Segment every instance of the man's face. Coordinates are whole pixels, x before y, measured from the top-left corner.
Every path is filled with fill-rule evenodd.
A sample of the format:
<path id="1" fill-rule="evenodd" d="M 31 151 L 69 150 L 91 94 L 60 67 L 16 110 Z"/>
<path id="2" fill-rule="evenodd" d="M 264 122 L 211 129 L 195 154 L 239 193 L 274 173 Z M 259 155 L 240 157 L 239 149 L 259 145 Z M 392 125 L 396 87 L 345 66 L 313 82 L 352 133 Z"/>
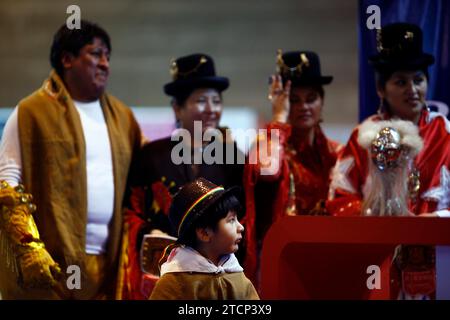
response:
<path id="1" fill-rule="evenodd" d="M 91 44 L 87 44 L 80 49 L 78 56 L 74 56 L 70 53 L 63 57 L 63 63 L 66 79 L 70 78 L 68 89 L 75 100 L 86 102 L 97 100 L 105 90 L 109 74 L 109 65 L 110 53 L 108 48 L 101 38 L 95 38 Z"/>

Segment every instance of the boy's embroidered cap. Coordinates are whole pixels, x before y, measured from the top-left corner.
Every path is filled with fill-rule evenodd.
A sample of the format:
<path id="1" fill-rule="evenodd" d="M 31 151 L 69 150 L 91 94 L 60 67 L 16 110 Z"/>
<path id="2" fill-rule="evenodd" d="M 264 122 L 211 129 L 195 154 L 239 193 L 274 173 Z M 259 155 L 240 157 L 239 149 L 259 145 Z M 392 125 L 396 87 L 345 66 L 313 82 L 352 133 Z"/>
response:
<path id="1" fill-rule="evenodd" d="M 169 219 L 172 226 L 176 232 L 178 238 L 182 238 L 185 233 L 199 217 L 200 217 L 215 203 L 224 197 L 233 195 L 238 196 L 240 188 L 238 187 L 233 187 L 226 190 L 222 187 L 215 184 L 203 178 L 199 178 L 194 181 L 183 186 L 174 196 L 169 214 Z"/>

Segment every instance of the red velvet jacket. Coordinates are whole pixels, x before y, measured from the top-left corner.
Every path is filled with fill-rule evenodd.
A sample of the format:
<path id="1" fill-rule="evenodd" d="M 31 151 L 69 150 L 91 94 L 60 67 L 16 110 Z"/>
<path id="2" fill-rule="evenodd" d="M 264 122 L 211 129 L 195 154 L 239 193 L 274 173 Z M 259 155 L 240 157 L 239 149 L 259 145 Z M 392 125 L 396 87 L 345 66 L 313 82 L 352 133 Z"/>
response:
<path id="1" fill-rule="evenodd" d="M 260 163 L 252 164 L 247 163 L 244 170 L 244 186 L 246 194 L 246 214 L 244 222 L 245 230 L 245 241 L 246 253 L 244 271 L 254 284 L 258 284 L 257 277 L 258 264 L 257 251 L 257 243 L 262 240 L 270 225 L 283 216 L 289 214 L 310 214 L 320 200 L 326 200 L 330 181 L 329 174 L 337 159 L 337 150 L 341 147 L 338 143 L 327 139 L 319 126 L 315 129 L 315 138 L 312 146 L 305 144 L 293 145 L 290 139 L 291 135 L 291 128 L 290 124 L 270 123 L 268 127 L 268 142 L 270 147 L 270 129 L 279 129 L 279 156 L 271 155 L 272 161 L 278 161 L 279 169 L 274 175 L 262 176 Z"/>

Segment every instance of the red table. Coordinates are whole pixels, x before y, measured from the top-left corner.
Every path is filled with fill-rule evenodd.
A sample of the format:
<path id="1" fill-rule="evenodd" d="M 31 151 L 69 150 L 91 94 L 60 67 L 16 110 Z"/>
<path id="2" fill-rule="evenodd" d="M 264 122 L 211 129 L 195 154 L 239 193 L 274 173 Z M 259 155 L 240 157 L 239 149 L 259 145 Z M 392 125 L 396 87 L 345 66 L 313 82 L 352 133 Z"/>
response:
<path id="1" fill-rule="evenodd" d="M 261 298 L 266 299 L 390 299 L 389 268 L 394 248 L 399 244 L 450 245 L 450 219 L 442 218 L 398 217 L 336 217 L 288 216 L 281 219 L 270 228 L 264 240 L 261 261 Z M 378 265 L 381 270 L 381 289 L 367 289 L 367 280 L 371 274 L 366 272 L 369 265 Z"/>

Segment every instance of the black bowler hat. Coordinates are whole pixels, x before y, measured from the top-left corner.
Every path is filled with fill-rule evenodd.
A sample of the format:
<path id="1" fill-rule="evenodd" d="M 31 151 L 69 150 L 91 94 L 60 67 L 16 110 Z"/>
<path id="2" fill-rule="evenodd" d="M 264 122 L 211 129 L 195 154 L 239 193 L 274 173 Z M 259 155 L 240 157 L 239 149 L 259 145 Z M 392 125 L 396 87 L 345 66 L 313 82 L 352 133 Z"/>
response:
<path id="1" fill-rule="evenodd" d="M 390 70 L 394 69 L 399 70 L 417 70 L 425 68 L 433 64 L 435 60 L 433 55 L 423 52 L 423 34 L 421 29 L 417 25 L 406 23 L 394 23 L 385 26 L 381 29 L 377 31 L 377 54 L 369 58 L 369 62 L 373 65 L 375 69 L 381 71 L 386 69 Z"/>
<path id="2" fill-rule="evenodd" d="M 212 88 L 216 89 L 220 92 L 228 88 L 229 84 L 228 78 L 217 76 L 216 73 L 213 59 L 209 55 L 199 53 L 181 57 L 171 62 L 170 70 L 173 81 L 165 85 L 164 88 L 165 93 L 170 96 L 176 96 L 181 93 L 189 92 L 197 88 Z"/>
<path id="3" fill-rule="evenodd" d="M 318 55 L 314 52 L 310 51 L 293 51 L 282 54 L 282 50 L 278 50 L 277 59 L 277 73 L 281 75 L 283 82 L 291 79 L 292 85 L 325 85 L 331 83 L 334 78 L 331 76 L 322 76 L 320 62 Z"/>
<path id="4" fill-rule="evenodd" d="M 233 187 L 226 190 L 222 187 L 215 184 L 203 178 L 199 178 L 183 186 L 174 196 L 169 213 L 169 220 L 176 232 L 177 238 L 182 239 L 186 232 L 198 218 L 200 218 L 207 210 L 209 208 L 219 200 L 229 196 L 235 196 L 239 198 L 241 189 L 238 187 Z"/>

